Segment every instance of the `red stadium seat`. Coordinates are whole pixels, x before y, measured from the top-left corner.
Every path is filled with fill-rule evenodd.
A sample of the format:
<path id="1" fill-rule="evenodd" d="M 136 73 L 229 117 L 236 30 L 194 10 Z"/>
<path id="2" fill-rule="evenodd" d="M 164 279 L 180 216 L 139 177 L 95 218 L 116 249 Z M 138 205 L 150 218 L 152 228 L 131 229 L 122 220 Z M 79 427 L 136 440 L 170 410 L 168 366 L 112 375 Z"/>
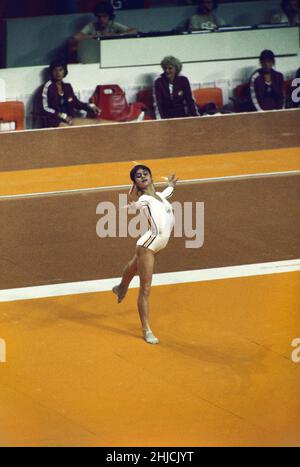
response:
<path id="1" fill-rule="evenodd" d="M 293 79 L 289 79 L 284 81 L 284 89 L 286 106 L 287 108 L 291 108 L 294 107 L 294 104 L 292 100 L 292 93 L 294 88 L 292 86 Z"/>
<path id="2" fill-rule="evenodd" d="M 137 120 L 143 116 L 144 104 L 141 102 L 137 102 L 132 104 L 128 104 L 126 98 L 125 93 L 116 83 L 111 85 L 98 85 L 91 99 L 101 110 L 100 118 L 106 120 L 118 121 L 121 122 Z"/>
<path id="3" fill-rule="evenodd" d="M 147 89 L 140 90 L 137 94 L 137 101 L 143 103 L 145 107 L 145 110 L 146 114 L 145 119 L 150 120 L 155 119 L 155 113 L 153 97 L 153 92 L 152 88 L 145 88 Z"/>
<path id="4" fill-rule="evenodd" d="M 233 100 L 234 106 L 234 111 L 237 112 L 250 112 L 255 110 L 255 109 L 251 100 L 250 93 L 250 87 L 248 81 L 247 83 L 243 83 L 235 87 L 233 91 L 233 97 L 230 99 Z"/>
<path id="5" fill-rule="evenodd" d="M 292 92 L 293 89 L 292 86 L 293 79 L 288 79 L 290 80 L 285 80 L 284 83 L 284 89 L 287 96 L 290 96 Z"/>
<path id="6" fill-rule="evenodd" d="M 0 121 L 3 122 L 15 122 L 16 128 L 16 130 L 23 130 L 24 128 L 24 103 L 20 101 L 9 101 L 7 102 L 0 102 Z"/>

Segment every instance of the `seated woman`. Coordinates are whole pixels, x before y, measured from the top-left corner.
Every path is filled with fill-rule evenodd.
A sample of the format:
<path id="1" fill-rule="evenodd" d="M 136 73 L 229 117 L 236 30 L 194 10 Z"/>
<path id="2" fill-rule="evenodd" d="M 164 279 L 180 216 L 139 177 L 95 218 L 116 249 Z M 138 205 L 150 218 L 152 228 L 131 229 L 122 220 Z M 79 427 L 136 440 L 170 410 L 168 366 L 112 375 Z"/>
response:
<path id="1" fill-rule="evenodd" d="M 176 57 L 168 56 L 161 61 L 161 66 L 164 71 L 159 78 L 155 79 L 155 95 L 154 104 L 156 112 L 156 119 L 179 118 L 199 115 L 196 104 L 193 97 L 189 81 L 186 77 L 180 75 L 182 64 Z"/>
<path id="2" fill-rule="evenodd" d="M 257 111 L 276 110 L 283 109 L 285 104 L 284 99 L 284 79 L 283 74 L 277 71 L 273 68 L 275 64 L 275 54 L 270 50 L 267 49 L 262 51 L 259 58 L 261 67 L 252 74 L 249 81 L 250 83 L 250 89 L 251 99 L 254 107 Z"/>
<path id="3" fill-rule="evenodd" d="M 194 117 L 199 115 L 196 104 L 193 97 L 191 87 L 188 79 L 180 74 L 182 67 L 181 61 L 174 57 L 170 56 L 164 58 L 161 62 L 161 66 L 164 71 L 155 81 L 154 86 L 155 95 L 154 96 L 154 104 L 156 116 L 157 119 L 164 118 L 171 118 Z"/>
<path id="4" fill-rule="evenodd" d="M 75 110 L 83 110 L 87 112 L 90 112 L 95 115 L 100 115 L 101 111 L 95 104 L 84 103 L 79 100 L 74 93 L 72 85 L 63 81 L 68 72 L 66 64 L 63 62 L 58 60 L 52 62 L 49 68 L 50 79 L 42 86 L 41 101 L 41 113 L 44 127 L 54 127 L 76 125 L 82 125 L 103 123 L 103 121 L 98 119 L 75 117 Z"/>
<path id="5" fill-rule="evenodd" d="M 215 14 L 214 10 L 216 10 L 218 6 L 217 0 L 198 0 L 198 9 L 197 14 L 195 14 L 189 19 L 188 24 L 188 31 L 208 30 L 212 30 L 225 25 L 224 20 L 219 17 Z"/>

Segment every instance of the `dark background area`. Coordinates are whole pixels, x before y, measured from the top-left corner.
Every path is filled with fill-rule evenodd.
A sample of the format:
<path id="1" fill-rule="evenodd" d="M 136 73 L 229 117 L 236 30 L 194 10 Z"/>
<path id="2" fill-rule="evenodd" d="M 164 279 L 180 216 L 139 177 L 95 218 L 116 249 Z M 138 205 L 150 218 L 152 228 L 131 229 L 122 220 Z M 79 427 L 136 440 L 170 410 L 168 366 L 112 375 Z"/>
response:
<path id="1" fill-rule="evenodd" d="M 79 13 L 84 13 L 93 11 L 94 7 L 102 0 L 0 0 L 0 18 L 7 18 L 28 17 L 48 15 Z M 157 7 L 164 6 L 174 6 L 193 5 L 197 4 L 197 0 L 112 0 L 112 2 L 116 8 L 128 9 Z M 219 3 L 232 3 L 244 1 L 250 1 L 248 0 L 219 0 Z M 249 0 L 255 2 L 259 0 Z"/>

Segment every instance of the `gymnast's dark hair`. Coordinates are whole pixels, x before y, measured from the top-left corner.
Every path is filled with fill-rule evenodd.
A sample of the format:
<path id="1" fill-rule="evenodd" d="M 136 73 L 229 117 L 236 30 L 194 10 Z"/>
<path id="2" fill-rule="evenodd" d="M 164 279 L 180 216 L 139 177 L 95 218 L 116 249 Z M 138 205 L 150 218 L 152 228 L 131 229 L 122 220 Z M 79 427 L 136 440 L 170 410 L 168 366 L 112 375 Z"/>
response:
<path id="1" fill-rule="evenodd" d="M 65 61 L 63 60 L 57 59 L 52 61 L 49 67 L 49 72 L 51 76 L 54 69 L 58 67 L 62 67 L 64 70 L 64 76 L 67 76 L 68 72 L 67 65 Z"/>
<path id="2" fill-rule="evenodd" d="M 110 20 L 113 20 L 115 16 L 113 7 L 109 1 L 104 1 L 106 2 L 102 2 L 96 5 L 94 9 L 94 15 L 97 16 L 101 14 L 105 14 L 108 15 Z"/>
<path id="3" fill-rule="evenodd" d="M 135 182 L 135 177 L 136 173 L 139 169 L 146 170 L 148 171 L 151 177 L 152 177 L 152 174 L 150 168 L 144 165 L 140 164 L 139 164 L 135 166 L 134 166 L 130 172 L 130 177 L 133 182 Z"/>

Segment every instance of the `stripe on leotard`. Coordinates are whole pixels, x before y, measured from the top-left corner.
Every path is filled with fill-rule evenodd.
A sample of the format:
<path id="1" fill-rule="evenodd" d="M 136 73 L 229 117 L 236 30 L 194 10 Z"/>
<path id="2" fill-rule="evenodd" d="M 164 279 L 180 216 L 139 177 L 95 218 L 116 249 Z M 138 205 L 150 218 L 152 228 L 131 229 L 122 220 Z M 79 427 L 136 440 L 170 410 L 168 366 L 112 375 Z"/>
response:
<path id="1" fill-rule="evenodd" d="M 148 239 L 147 239 L 143 245 L 143 247 L 148 248 L 156 238 L 158 234 L 158 229 L 151 213 L 150 207 L 148 206 L 147 205 L 148 213 L 148 221 L 150 221 L 150 224 L 153 229 L 154 227 L 155 233 L 152 233 Z"/>
<path id="2" fill-rule="evenodd" d="M 142 246 L 146 248 L 148 248 L 153 242 L 156 238 L 158 236 L 154 235 L 150 235 L 149 239 L 147 239 L 145 243 Z"/>

